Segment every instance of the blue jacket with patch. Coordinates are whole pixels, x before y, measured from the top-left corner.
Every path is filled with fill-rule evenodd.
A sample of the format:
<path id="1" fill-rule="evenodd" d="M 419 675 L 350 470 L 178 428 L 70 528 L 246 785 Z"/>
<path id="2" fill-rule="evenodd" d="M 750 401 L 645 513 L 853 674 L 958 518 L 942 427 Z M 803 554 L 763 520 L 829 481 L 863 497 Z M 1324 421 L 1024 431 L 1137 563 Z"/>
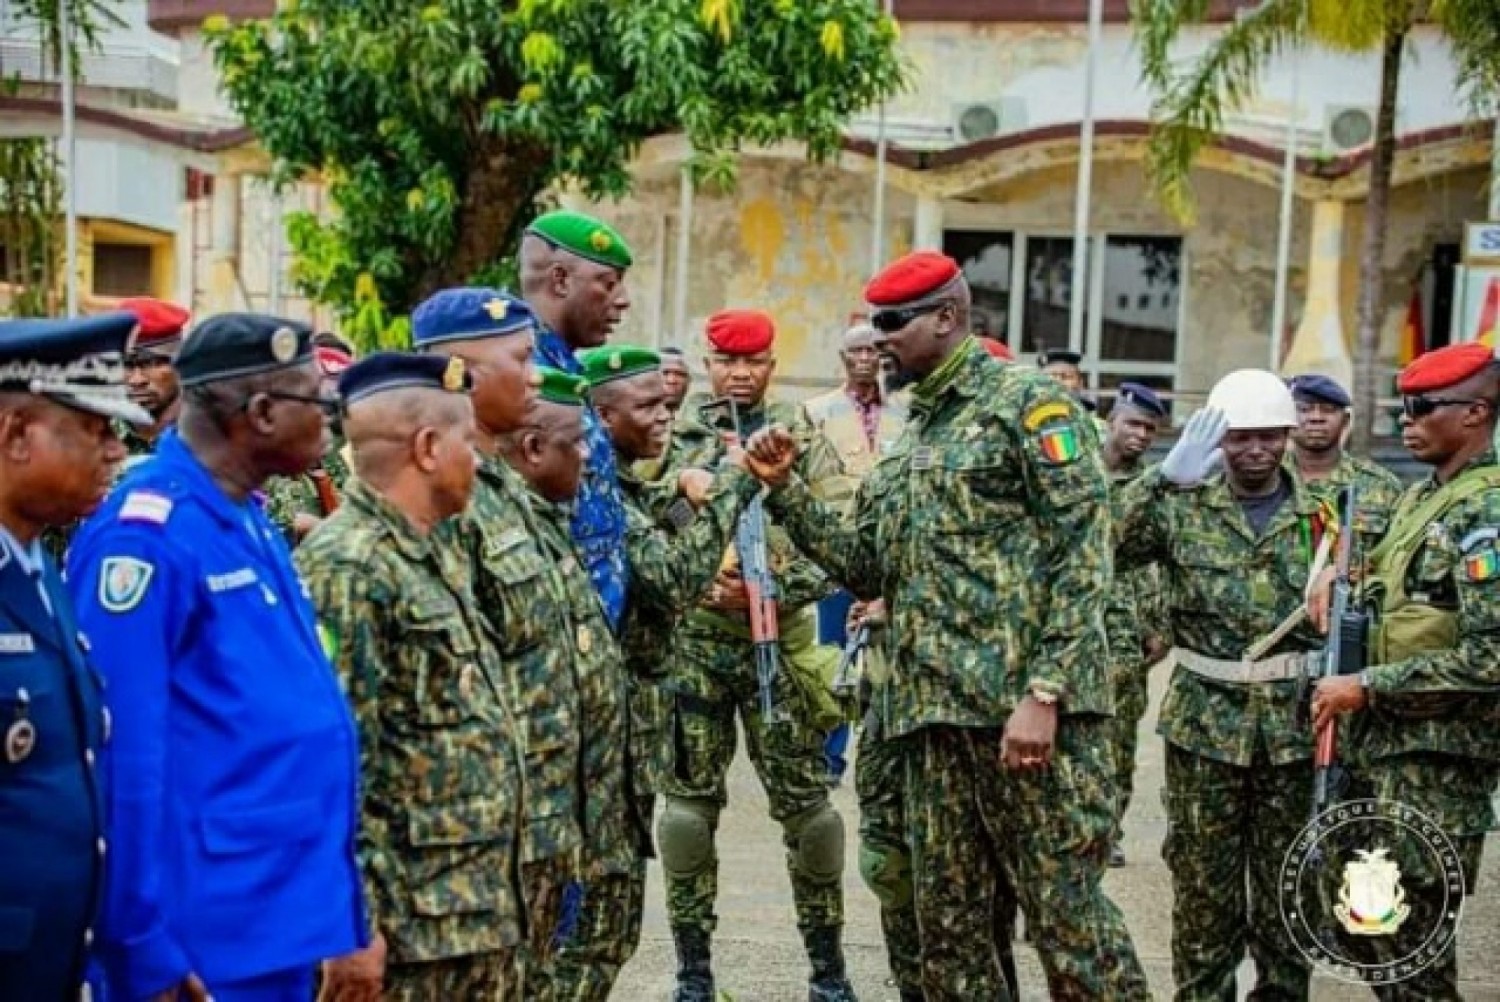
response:
<path id="1" fill-rule="evenodd" d="M 99 681 L 87 665 L 85 639 L 78 633 L 64 587 L 49 557 L 42 556 L 42 580 L 47 602 L 4 542 L 0 540 L 0 997 L 10 1002 L 46 1002 L 79 997 L 103 879 L 104 795 L 102 757 L 109 730 Z"/>
<path id="2" fill-rule="evenodd" d="M 133 467 L 72 542 L 67 576 L 80 624 L 91 640 L 97 666 L 107 681 L 115 734 L 111 750 L 110 842 L 101 952 L 111 999 L 142 1000 L 195 971 L 209 988 L 316 963 L 363 947 L 368 935 L 354 848 L 357 820 L 358 742 L 353 719 L 317 635 L 313 609 L 284 542 L 255 499 L 237 504 L 226 495 L 174 431 L 162 440 L 155 456 Z"/>
<path id="3" fill-rule="evenodd" d="M 619 486 L 615 455 L 608 431 L 590 405 L 585 405 L 583 419 L 589 455 L 571 521 L 571 535 L 602 603 L 611 628 L 618 633 L 624 613 L 628 580 L 628 569 L 625 559 L 626 514 Z M 538 337 L 536 351 L 538 360 L 549 367 L 576 374 L 582 374 L 582 366 L 559 335 L 544 328 Z"/>

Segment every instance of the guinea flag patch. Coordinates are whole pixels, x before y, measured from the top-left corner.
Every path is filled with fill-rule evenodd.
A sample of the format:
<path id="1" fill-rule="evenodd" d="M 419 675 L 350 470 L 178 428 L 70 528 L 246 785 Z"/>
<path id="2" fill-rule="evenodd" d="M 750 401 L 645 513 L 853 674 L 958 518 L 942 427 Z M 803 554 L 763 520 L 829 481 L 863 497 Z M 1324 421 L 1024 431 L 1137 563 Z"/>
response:
<path id="1" fill-rule="evenodd" d="M 1080 451 L 1077 428 L 1071 422 L 1053 422 L 1044 426 L 1036 433 L 1044 461 L 1054 465 L 1069 464 L 1078 458 Z"/>
<path id="2" fill-rule="evenodd" d="M 1465 569 L 1469 580 L 1477 582 L 1490 580 L 1500 574 L 1500 555 L 1492 545 L 1482 550 L 1465 555 Z"/>

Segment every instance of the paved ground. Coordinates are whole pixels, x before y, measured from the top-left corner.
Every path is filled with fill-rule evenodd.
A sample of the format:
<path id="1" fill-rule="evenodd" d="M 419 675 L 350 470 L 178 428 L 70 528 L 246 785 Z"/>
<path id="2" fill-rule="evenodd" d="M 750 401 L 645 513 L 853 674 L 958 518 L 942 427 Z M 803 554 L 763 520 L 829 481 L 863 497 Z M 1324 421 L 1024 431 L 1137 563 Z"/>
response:
<path id="1" fill-rule="evenodd" d="M 779 830 L 766 816 L 766 799 L 742 753 L 731 775 L 731 805 L 723 816 L 720 841 L 721 891 L 714 966 L 719 985 L 738 1002 L 801 1002 L 806 999 L 806 963 L 795 928 Z M 1138 951 L 1158 998 L 1170 999 L 1170 884 L 1159 850 L 1165 824 L 1159 797 L 1162 769 L 1161 742 L 1151 732 L 1154 715 L 1144 722 L 1135 798 L 1126 824 L 1128 867 L 1108 873 L 1106 888 L 1128 917 Z M 1461 938 L 1461 969 L 1469 1002 L 1500 1002 L 1500 837 L 1491 836 L 1477 894 L 1469 902 Z M 846 820 L 850 848 L 846 882 L 848 912 L 847 951 L 853 982 L 863 1002 L 897 1002 L 895 990 L 889 988 L 875 900 L 861 883 L 854 865 L 856 807 L 849 782 L 834 797 Z M 644 938 L 640 951 L 624 972 L 614 997 L 625 1002 L 659 1002 L 670 997 L 674 964 L 658 867 L 653 866 Z M 1046 999 L 1045 985 L 1033 952 L 1019 947 L 1024 1000 Z M 1317 1002 L 1339 1002 L 1374 998 L 1368 991 L 1320 978 L 1313 993 Z M 1153 714 L 1166 671 L 1162 668 L 1154 680 Z M 1241 995 L 1250 987 L 1248 966 L 1241 976 Z"/>

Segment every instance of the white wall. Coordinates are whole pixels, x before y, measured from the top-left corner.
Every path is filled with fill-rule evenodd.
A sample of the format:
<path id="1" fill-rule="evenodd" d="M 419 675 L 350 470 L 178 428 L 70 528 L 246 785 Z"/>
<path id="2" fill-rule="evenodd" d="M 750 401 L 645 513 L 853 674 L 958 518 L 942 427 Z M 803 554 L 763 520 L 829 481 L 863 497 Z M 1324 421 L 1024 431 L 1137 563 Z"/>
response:
<path id="1" fill-rule="evenodd" d="M 179 223 L 179 205 L 183 197 L 183 170 L 181 164 L 171 156 L 124 141 L 80 138 L 78 142 L 78 212 L 81 217 L 110 219 L 174 233 Z"/>

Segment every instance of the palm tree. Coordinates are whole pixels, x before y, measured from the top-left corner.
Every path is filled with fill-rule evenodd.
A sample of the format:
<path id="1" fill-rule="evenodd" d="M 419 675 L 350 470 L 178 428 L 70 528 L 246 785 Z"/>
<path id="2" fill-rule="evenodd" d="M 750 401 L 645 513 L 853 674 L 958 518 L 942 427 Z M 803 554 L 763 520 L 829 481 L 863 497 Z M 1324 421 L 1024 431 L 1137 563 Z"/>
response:
<path id="1" fill-rule="evenodd" d="M 1375 410 L 1377 362 L 1384 292 L 1381 267 L 1385 251 L 1391 177 L 1396 151 L 1395 117 L 1402 61 L 1408 36 L 1419 22 L 1430 21 L 1440 28 L 1452 46 L 1460 88 L 1479 114 L 1500 102 L 1500 4 L 1493 0 L 1264 0 L 1228 26 L 1193 64 L 1181 68 L 1172 61 L 1171 49 L 1185 26 L 1205 19 L 1212 0 L 1131 0 L 1132 17 L 1143 60 L 1143 78 L 1156 94 L 1149 164 L 1154 184 L 1170 210 L 1185 219 L 1191 218 L 1190 170 L 1199 151 L 1222 131 L 1224 116 L 1252 96 L 1264 67 L 1280 53 L 1314 45 L 1352 53 L 1381 52 L 1381 86 L 1371 165 L 1356 322 L 1354 401 L 1359 420 L 1354 428 L 1354 449 L 1367 452 Z"/>

